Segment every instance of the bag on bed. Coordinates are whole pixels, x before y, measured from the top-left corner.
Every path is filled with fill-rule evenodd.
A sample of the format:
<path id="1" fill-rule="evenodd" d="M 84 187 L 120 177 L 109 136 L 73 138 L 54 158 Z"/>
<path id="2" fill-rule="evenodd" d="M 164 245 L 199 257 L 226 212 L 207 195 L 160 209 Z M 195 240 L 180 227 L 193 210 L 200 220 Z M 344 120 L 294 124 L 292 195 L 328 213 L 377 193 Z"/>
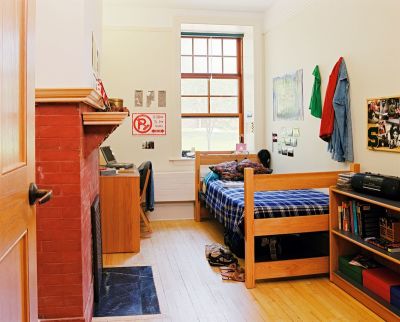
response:
<path id="1" fill-rule="evenodd" d="M 205 254 L 208 261 L 211 266 L 225 266 L 233 263 L 237 263 L 237 259 L 236 259 L 231 251 L 225 246 L 217 243 L 212 243 L 214 244 L 206 245 L 205 248 Z"/>

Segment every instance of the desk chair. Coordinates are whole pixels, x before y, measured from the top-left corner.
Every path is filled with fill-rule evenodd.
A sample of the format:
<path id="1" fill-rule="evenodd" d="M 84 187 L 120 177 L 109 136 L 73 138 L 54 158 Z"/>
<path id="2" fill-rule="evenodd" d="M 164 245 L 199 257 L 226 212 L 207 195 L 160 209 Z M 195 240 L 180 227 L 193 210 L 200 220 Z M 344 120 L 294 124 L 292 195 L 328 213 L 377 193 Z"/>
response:
<path id="1" fill-rule="evenodd" d="M 141 190 L 140 195 L 140 210 L 141 218 L 143 221 L 149 233 L 150 232 L 151 234 L 152 230 L 151 225 L 149 220 L 145 212 L 146 206 L 146 194 L 147 188 L 149 181 L 151 169 L 149 169 L 142 175 L 145 175 L 145 179 L 143 187 Z"/>

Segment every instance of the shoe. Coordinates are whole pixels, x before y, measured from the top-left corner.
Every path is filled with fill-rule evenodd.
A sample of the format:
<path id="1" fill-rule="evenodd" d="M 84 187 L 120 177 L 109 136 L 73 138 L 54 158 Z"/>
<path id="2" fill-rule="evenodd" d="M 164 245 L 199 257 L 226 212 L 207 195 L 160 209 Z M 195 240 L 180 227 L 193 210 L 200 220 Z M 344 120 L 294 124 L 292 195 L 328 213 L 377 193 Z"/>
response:
<path id="1" fill-rule="evenodd" d="M 238 269 L 239 267 L 237 263 L 233 263 L 227 266 L 222 266 L 219 268 L 221 273 L 226 272 L 232 272 Z"/>
<path id="2" fill-rule="evenodd" d="M 244 282 L 245 280 L 244 270 L 243 269 L 239 269 L 232 272 L 221 272 L 222 281 L 223 280 L 231 280 L 240 282 Z"/>
<path id="3" fill-rule="evenodd" d="M 208 261 L 211 266 L 224 266 L 229 265 L 235 263 L 237 263 L 237 259 L 231 255 L 228 255 L 221 253 L 219 255 L 215 256 L 212 254 L 208 257 Z"/>

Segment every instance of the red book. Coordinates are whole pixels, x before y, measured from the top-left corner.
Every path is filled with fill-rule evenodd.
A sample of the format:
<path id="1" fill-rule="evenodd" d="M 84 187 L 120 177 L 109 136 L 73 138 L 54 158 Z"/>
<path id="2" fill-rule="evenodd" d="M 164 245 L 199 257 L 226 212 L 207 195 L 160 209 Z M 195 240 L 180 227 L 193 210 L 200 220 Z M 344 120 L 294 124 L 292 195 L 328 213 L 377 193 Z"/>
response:
<path id="1" fill-rule="evenodd" d="M 363 281 L 363 286 L 384 299 L 388 302 L 390 302 L 390 290 L 392 286 L 400 285 L 400 275 L 396 273 L 385 267 L 380 268 L 366 269 L 362 271 Z"/>

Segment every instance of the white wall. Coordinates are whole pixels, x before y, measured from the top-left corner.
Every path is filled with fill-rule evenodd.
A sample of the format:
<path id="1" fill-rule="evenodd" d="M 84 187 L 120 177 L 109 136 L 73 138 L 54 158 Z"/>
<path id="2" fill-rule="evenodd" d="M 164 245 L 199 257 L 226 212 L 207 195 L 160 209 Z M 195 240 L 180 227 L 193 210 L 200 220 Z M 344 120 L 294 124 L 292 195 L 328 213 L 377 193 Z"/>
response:
<path id="1" fill-rule="evenodd" d="M 93 30 L 95 36 L 97 45 L 101 50 L 101 38 L 102 0 L 36 0 L 36 88 L 65 88 L 94 87 L 95 83 L 92 71 L 92 44 L 91 35 Z"/>
<path id="2" fill-rule="evenodd" d="M 115 153 L 120 160 L 131 160 L 137 164 L 145 160 L 151 160 L 157 172 L 184 171 L 193 172 L 194 161 L 173 161 L 180 158 L 181 150 L 180 87 L 180 33 L 182 24 L 204 24 L 242 26 L 252 29 L 253 34 L 254 66 L 248 67 L 247 78 L 254 77 L 254 95 L 247 95 L 249 104 L 255 107 L 255 135 L 249 133 L 248 138 L 252 140 L 252 145 L 256 151 L 264 145 L 264 131 L 262 122 L 264 118 L 264 110 L 262 106 L 262 32 L 263 14 L 252 14 L 227 12 L 207 11 L 177 10 L 157 8 L 142 8 L 136 7 L 129 1 L 118 0 L 104 1 L 103 60 L 102 78 L 109 96 L 123 98 L 125 105 L 133 112 L 166 112 L 167 116 L 167 135 L 163 137 L 145 136 L 131 136 L 131 120 L 127 120 L 103 143 L 112 146 Z M 167 90 L 167 108 L 163 109 L 134 108 L 133 103 L 134 89 L 151 90 Z M 141 145 L 144 140 L 153 140 L 155 144 L 155 150 L 142 150 Z"/>
<path id="3" fill-rule="evenodd" d="M 295 149 L 295 157 L 291 158 L 273 153 L 272 166 L 276 172 L 291 172 L 307 170 L 321 170 L 341 168 L 345 166 L 331 160 L 330 155 L 326 152 L 327 144 L 318 138 L 319 128 L 319 120 L 311 116 L 308 109 L 313 81 L 312 71 L 315 65 L 319 65 L 322 78 L 322 99 L 323 101 L 329 75 L 333 66 L 340 56 L 344 56 L 349 74 L 355 161 L 361 163 L 362 170 L 400 176 L 400 154 L 396 153 L 371 151 L 367 149 L 367 119 L 366 98 L 399 95 L 400 73 L 400 65 L 399 61 L 400 43 L 397 39 L 399 30 L 398 14 L 400 10 L 400 2 L 396 0 L 377 1 L 373 0 L 306 0 L 302 8 L 297 8 L 295 13 L 289 15 L 286 9 L 288 1 L 283 1 L 274 6 L 266 15 L 265 54 L 265 73 L 266 131 L 267 145 L 271 147 L 271 133 L 277 131 L 282 127 L 299 127 L 301 132 L 298 148 Z M 272 78 L 302 68 L 304 73 L 304 90 L 305 120 L 296 122 L 272 122 Z"/>

